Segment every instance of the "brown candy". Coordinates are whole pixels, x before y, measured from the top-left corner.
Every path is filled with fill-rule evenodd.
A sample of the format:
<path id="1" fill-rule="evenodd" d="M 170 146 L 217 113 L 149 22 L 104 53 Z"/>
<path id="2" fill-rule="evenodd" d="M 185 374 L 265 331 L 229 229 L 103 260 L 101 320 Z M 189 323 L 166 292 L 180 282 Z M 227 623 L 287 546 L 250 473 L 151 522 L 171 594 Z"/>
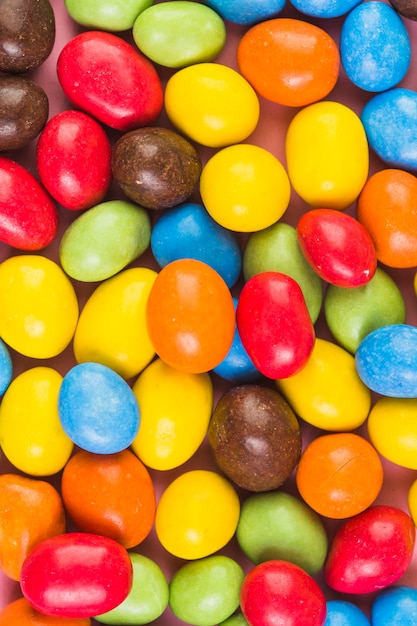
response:
<path id="1" fill-rule="evenodd" d="M 46 94 L 42 87 L 25 77 L 21 76 L 7 76 L 0 79 L 0 152 L 12 151 L 24 147 L 38 135 L 46 123 L 49 111 L 49 102 Z"/>
<path id="2" fill-rule="evenodd" d="M 2 0 L 1 5 L 0 32 L 0 71 L 8 73 L 21 73 L 39 67 L 51 53 L 55 40 L 55 20 L 54 13 L 49 0 Z"/>
<path id="3" fill-rule="evenodd" d="M 198 185 L 202 167 L 201 160 L 197 152 L 190 142 L 177 133 L 168 129 L 156 127 L 147 127 L 131 131 L 119 138 L 113 148 L 112 163 L 112 169 L 114 178 L 128 198 L 145 208 L 158 210 L 173 207 L 188 199 Z"/>
<path id="4" fill-rule="evenodd" d="M 392 7 L 402 16 L 409 19 L 417 21 L 417 0 L 390 0 Z"/>
<path id="5" fill-rule="evenodd" d="M 215 408 L 208 430 L 208 440 L 217 466 L 229 479 L 242 488 L 256 492 L 268 491 L 279 487 L 286 481 L 298 463 L 301 453 L 301 433 L 298 421 L 293 411 L 281 394 L 273 389 L 254 384 L 235 387 L 226 392 L 219 400 Z"/>

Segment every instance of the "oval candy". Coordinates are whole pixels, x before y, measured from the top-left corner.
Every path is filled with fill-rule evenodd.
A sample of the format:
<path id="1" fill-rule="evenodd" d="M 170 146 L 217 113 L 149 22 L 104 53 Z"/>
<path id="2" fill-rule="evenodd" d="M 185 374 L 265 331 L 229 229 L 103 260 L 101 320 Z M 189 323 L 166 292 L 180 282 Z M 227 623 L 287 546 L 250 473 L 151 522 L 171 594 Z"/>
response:
<path id="1" fill-rule="evenodd" d="M 346 14 L 362 1 L 360 0 L 290 0 L 291 5 L 295 7 L 299 12 L 313 17 L 324 18 L 330 18 L 339 17 Z"/>
<path id="2" fill-rule="evenodd" d="M 377 399 L 370 411 L 367 422 L 368 435 L 375 449 L 384 457 L 393 463 L 413 470 L 417 470 L 417 430 L 415 417 L 417 409 L 417 398 L 403 398 L 383 397 Z"/>
<path id="3" fill-rule="evenodd" d="M 111 0 L 101 0 L 99 4 L 91 0 L 84 2 L 80 2 L 77 0 L 65 0 L 65 7 L 71 18 L 79 24 L 87 28 L 94 28 L 99 30 L 117 32 L 131 29 L 138 15 L 152 4 L 152 0 L 132 0 L 124 1 L 122 5 L 116 3 Z"/>
<path id="4" fill-rule="evenodd" d="M 237 24 L 245 25 L 250 24 L 267 19 L 282 11 L 285 5 L 285 0 L 259 0 L 255 3 L 251 0 L 210 0 L 206 3 L 220 14 L 224 19 Z"/>
<path id="5" fill-rule="evenodd" d="M 91 622 L 90 618 L 82 618 L 78 619 L 68 618 L 57 618 L 52 616 L 47 616 L 34 609 L 23 596 L 7 605 L 0 611 L 0 626 L 8 626 L 11 624 L 19 624 L 22 626 L 56 626 L 59 619 L 59 626 L 91 626 Z"/>

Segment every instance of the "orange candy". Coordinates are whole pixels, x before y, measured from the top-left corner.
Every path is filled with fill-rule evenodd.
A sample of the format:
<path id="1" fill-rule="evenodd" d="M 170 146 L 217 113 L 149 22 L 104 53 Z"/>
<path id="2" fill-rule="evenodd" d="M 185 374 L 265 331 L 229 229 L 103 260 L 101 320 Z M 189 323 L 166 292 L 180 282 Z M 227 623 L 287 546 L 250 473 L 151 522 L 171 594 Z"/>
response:
<path id="1" fill-rule="evenodd" d="M 90 618 L 68 618 L 56 617 L 43 614 L 34 609 L 25 598 L 21 598 L 12 602 L 0 611 L 0 626 L 90 626 L 91 622 Z"/>
<path id="2" fill-rule="evenodd" d="M 382 487 L 383 481 L 383 469 L 381 461 L 375 449 L 366 439 L 354 433 L 334 433 L 320 436 L 312 441 L 303 452 L 296 471 L 296 483 L 300 494 L 303 499 L 314 511 L 323 516 L 334 519 L 342 519 L 352 517 L 369 507 L 376 499 Z"/>
<path id="3" fill-rule="evenodd" d="M 64 468 L 61 487 L 64 504 L 69 515 L 80 531 L 98 534 L 114 539 L 127 549 L 132 548 L 142 542 L 150 532 L 154 521 L 156 504 L 154 488 L 149 472 L 140 460 L 128 449 L 118 453 L 106 455 L 95 454 L 81 450 L 70 459 Z"/>
<path id="4" fill-rule="evenodd" d="M 147 306 L 147 321 L 149 336 L 159 357 L 173 368 L 190 373 L 204 373 L 216 367 L 226 356 L 232 344 L 235 327 L 235 315 L 233 301 L 230 291 L 222 277 L 213 269 L 203 262 L 192 259 L 179 259 L 168 264 L 160 271 L 149 294 Z"/>
<path id="5" fill-rule="evenodd" d="M 378 260 L 389 267 L 398 268 L 409 268 L 417 265 L 417 178 L 412 174 L 399 169 L 384 169 L 373 174 L 366 182 L 357 200 L 357 218 L 369 232 L 374 243 Z"/>
<path id="6" fill-rule="evenodd" d="M 320 28 L 301 20 L 288 18 L 275 18 L 257 24 L 249 29 L 240 40 L 237 50 L 238 69 L 259 95 L 273 102 L 283 105 L 294 107 L 304 106 L 320 100 L 329 94 L 338 80 L 340 67 L 340 57 L 337 45 L 330 35 Z"/>

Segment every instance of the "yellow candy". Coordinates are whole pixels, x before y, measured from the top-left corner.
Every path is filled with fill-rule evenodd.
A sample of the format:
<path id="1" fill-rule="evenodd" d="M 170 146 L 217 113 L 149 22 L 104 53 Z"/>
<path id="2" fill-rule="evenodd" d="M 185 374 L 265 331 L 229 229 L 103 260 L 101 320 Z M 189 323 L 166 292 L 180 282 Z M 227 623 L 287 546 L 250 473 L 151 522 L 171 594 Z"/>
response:
<path id="1" fill-rule="evenodd" d="M 297 374 L 289 378 L 276 381 L 276 385 L 300 418 L 314 426 L 327 431 L 348 431 L 356 429 L 364 423 L 368 416 L 371 405 L 371 392 L 362 382 L 356 371 L 354 356 L 338 345 L 323 339 L 316 338 L 312 353 L 305 367 Z"/>
<path id="2" fill-rule="evenodd" d="M 71 282 L 59 265 L 46 257 L 28 254 L 7 258 L 0 266 L 0 336 L 5 343 L 24 356 L 41 359 L 54 357 L 62 352 L 69 344 L 73 336 L 77 322 L 79 310 L 76 294 Z"/>
<path id="3" fill-rule="evenodd" d="M 141 410 L 141 422 L 138 434 L 132 444 L 132 448 L 145 465 L 156 470 L 167 470 L 177 467 L 187 461 L 197 450 L 205 437 L 213 406 L 213 387 L 210 377 L 207 373 L 195 374 L 179 371 L 169 366 L 162 359 L 157 359 L 142 372 L 133 386 L 133 390 Z"/>
<path id="4" fill-rule="evenodd" d="M 200 192 L 205 207 L 212 218 L 225 228 L 239 232 L 251 232 L 258 231 L 274 224 L 285 212 L 289 203 L 291 190 L 288 176 L 281 162 L 268 150 L 252 144 L 239 144 L 224 148 L 211 157 L 203 168 L 200 181 Z"/>
<path id="5" fill-rule="evenodd" d="M 126 379 L 135 376 L 147 366 L 154 356 L 155 352 L 147 331 L 146 316 L 146 307 L 148 296 L 157 274 L 154 270 L 139 267 L 125 270 L 101 283 L 92 294 L 86 303 L 81 313 L 74 337 L 74 354 L 78 363 L 93 361 L 107 366 Z"/>
<path id="6" fill-rule="evenodd" d="M 415 525 L 417 525 L 417 478 L 411 485 L 408 494 L 408 506 L 410 514 L 413 520 Z"/>
<path id="7" fill-rule="evenodd" d="M 376 449 L 383 457 L 400 466 L 411 469 L 417 470 L 417 398 L 402 398 L 384 397 L 377 400 L 371 410 L 367 422 L 369 438 Z"/>
<path id="8" fill-rule="evenodd" d="M 286 156 L 289 177 L 293 187 L 305 202 L 314 207 L 322 208 L 345 209 L 356 200 L 367 179 L 369 167 L 369 148 L 364 128 L 358 115 L 347 106 L 337 102 L 322 101 L 303 108 L 295 116 L 288 127 L 286 139 Z"/>
<path id="9" fill-rule="evenodd" d="M 178 71 L 168 80 L 165 91 L 165 108 L 170 121 L 183 133 L 196 142 L 209 147 L 221 147 L 243 141 L 255 130 L 259 119 L 260 111 L 259 99 L 249 82 L 240 74 L 232 68 L 216 63 L 200 63 L 189 66 Z"/>
<path id="10" fill-rule="evenodd" d="M 54 474 L 63 468 L 70 456 L 73 449 L 73 443 L 64 431 L 61 425 L 58 412 L 58 398 L 62 377 L 57 371 L 49 367 L 38 366 L 27 370 L 16 377 L 9 386 L 2 400 L 0 407 L 0 444 L 5 455 L 16 468 L 30 475 L 37 476 L 46 476 Z"/>

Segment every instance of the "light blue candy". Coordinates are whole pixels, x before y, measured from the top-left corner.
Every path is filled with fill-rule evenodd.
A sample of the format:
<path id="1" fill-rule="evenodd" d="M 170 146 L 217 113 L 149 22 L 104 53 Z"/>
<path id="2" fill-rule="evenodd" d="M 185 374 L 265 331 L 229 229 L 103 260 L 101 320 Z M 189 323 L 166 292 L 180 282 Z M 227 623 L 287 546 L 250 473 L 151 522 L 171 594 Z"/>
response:
<path id="1" fill-rule="evenodd" d="M 340 48 L 341 62 L 344 70 L 349 79 L 357 86 L 364 90 L 372 92 L 382 92 L 395 86 L 406 76 L 411 60 L 411 42 L 406 28 L 402 19 L 392 6 L 375 0 L 355 7 L 347 16 L 342 26 L 340 36 Z"/>
<path id="2" fill-rule="evenodd" d="M 229 288 L 234 285 L 240 274 L 242 263 L 242 256 L 236 234 L 219 225 L 207 212 L 205 208 L 199 204 L 187 203 L 166 211 L 155 224 L 151 236 L 151 248 L 156 261 L 162 268 L 173 261 L 183 258 L 191 258 L 204 262 L 217 271 L 227 284 Z"/>
<path id="3" fill-rule="evenodd" d="M 333 600 L 326 603 L 327 611 L 326 621 L 324 622 L 324 626 L 370 626 L 370 622 L 364 612 L 358 607 L 349 601 L 337 600 Z"/>
<path id="4" fill-rule="evenodd" d="M 377 329 L 366 336 L 359 345 L 355 355 L 357 372 L 362 381 L 368 388 L 377 393 L 386 396 L 400 398 L 417 398 L 417 327 L 406 324 L 391 324 Z"/>
<path id="5" fill-rule="evenodd" d="M 361 113 L 361 118 L 370 146 L 375 152 L 388 166 L 417 171 L 417 92 L 409 89 L 397 87 L 374 96 L 368 101 Z"/>
<path id="6" fill-rule="evenodd" d="M 417 589 L 407 586 L 402 586 L 398 585 L 386 589 L 379 593 L 372 605 L 371 610 L 371 618 L 373 626 L 415 626 L 417 623 Z"/>
<path id="7" fill-rule="evenodd" d="M 224 19 L 237 24 L 251 24 L 275 17 L 280 13 L 286 4 L 286 0 L 251 0 L 206 0 L 206 4 L 216 11 Z"/>
<path id="8" fill-rule="evenodd" d="M 75 444 L 86 451 L 99 454 L 110 454 L 122 451 L 130 445 L 137 434 L 140 422 L 140 411 L 135 395 L 126 381 L 110 368 L 101 364 L 90 362 L 86 362 L 75 366 L 67 372 L 63 379 L 59 393 L 58 404 L 59 417 L 64 431 Z"/>
<path id="9" fill-rule="evenodd" d="M 3 395 L 7 389 L 11 381 L 13 373 L 13 366 L 11 357 L 8 349 L 5 343 L 0 339 L 0 395 Z"/>
<path id="10" fill-rule="evenodd" d="M 341 16 L 349 12 L 354 7 L 359 4 L 362 0 L 291 0 L 291 4 L 300 12 L 307 15 L 320 18 L 332 18 Z"/>

